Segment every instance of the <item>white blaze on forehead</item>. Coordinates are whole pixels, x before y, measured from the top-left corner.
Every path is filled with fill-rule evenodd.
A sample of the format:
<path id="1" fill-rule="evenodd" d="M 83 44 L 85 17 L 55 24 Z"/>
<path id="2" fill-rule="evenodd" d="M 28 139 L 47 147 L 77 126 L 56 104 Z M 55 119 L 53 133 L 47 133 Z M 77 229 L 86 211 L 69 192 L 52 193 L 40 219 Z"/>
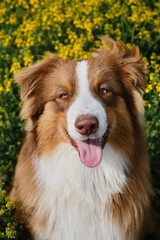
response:
<path id="1" fill-rule="evenodd" d="M 91 94 L 89 86 L 88 75 L 88 60 L 78 61 L 76 68 L 76 73 L 78 80 L 78 95 L 77 97 L 70 107 L 67 114 L 68 132 L 71 137 L 76 140 L 85 140 L 87 137 L 80 134 L 76 131 L 75 124 L 76 120 L 80 114 L 88 114 L 94 116 L 98 119 L 99 123 L 99 128 L 96 133 L 90 136 L 90 138 L 98 138 L 103 136 L 106 131 L 107 127 L 107 118 L 105 110 L 102 104 Z"/>

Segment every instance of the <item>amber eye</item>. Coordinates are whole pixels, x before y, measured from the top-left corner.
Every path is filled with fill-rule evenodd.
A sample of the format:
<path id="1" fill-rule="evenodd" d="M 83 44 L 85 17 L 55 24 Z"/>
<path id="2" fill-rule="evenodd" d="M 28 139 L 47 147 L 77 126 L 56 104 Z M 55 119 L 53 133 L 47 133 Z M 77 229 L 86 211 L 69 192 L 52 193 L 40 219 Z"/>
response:
<path id="1" fill-rule="evenodd" d="M 64 99 L 68 97 L 69 96 L 65 93 L 63 93 L 59 95 L 59 98 Z"/>
<path id="2" fill-rule="evenodd" d="M 106 88 L 100 88 L 99 91 L 100 93 L 105 94 L 109 92 Z"/>

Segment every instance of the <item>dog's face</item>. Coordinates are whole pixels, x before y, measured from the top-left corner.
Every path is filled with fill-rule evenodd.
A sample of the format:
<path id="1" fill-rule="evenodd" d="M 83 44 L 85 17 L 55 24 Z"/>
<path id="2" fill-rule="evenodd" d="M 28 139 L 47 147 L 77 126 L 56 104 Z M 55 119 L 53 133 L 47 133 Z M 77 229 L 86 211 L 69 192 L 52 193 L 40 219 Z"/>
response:
<path id="1" fill-rule="evenodd" d="M 119 44 L 108 38 L 106 40 L 110 46 L 110 50 L 103 48 L 93 58 L 79 61 L 66 61 L 56 55 L 50 57 L 44 61 L 32 66 L 17 74 L 16 78 L 21 85 L 21 93 L 22 99 L 27 98 L 22 114 L 23 118 L 30 119 L 32 123 L 28 125 L 28 131 L 36 135 L 37 147 L 39 154 L 52 150 L 57 145 L 62 142 L 70 142 L 79 152 L 80 157 L 83 163 L 88 167 L 95 167 L 100 163 L 104 147 L 107 141 L 115 148 L 125 154 L 130 154 L 133 148 L 139 125 L 139 118 L 143 111 L 143 103 L 138 89 L 145 87 L 144 68 L 143 64 L 140 60 L 138 48 L 133 47 L 129 50 L 123 43 Z"/>

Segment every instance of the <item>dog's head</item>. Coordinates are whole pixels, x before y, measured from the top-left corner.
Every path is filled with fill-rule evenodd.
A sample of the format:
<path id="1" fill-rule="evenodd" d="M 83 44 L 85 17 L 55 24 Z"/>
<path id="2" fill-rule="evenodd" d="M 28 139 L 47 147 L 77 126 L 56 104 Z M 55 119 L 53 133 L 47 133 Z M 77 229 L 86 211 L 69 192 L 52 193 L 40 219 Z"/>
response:
<path id="1" fill-rule="evenodd" d="M 134 46 L 129 49 L 122 42 L 118 43 L 108 37 L 103 37 L 104 46 L 97 51 L 92 58 L 83 60 L 75 61 L 74 60 L 66 61 L 56 55 L 52 55 L 45 60 L 38 63 L 16 74 L 15 79 L 21 84 L 21 96 L 25 103 L 22 112 L 22 118 L 30 120 L 31 124 L 28 123 L 27 131 L 36 135 L 37 149 L 41 152 L 51 151 L 56 145 L 62 142 L 70 142 L 79 152 L 82 162 L 88 167 L 95 167 L 100 163 L 102 155 L 103 149 L 107 141 L 115 148 L 125 154 L 130 154 L 136 141 L 137 135 L 140 125 L 140 116 L 143 115 L 143 102 L 140 94 L 141 90 L 146 87 L 145 76 L 145 69 L 140 56 L 139 49 Z"/>

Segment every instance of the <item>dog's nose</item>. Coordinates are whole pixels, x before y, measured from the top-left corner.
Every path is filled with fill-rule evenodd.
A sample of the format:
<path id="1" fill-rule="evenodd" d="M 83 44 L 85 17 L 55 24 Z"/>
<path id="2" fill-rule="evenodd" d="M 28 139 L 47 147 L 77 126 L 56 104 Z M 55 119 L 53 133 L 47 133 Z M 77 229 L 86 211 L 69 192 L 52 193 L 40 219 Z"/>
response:
<path id="1" fill-rule="evenodd" d="M 95 133 L 98 130 L 99 122 L 97 118 L 93 116 L 87 115 L 80 115 L 76 120 L 75 125 L 77 132 L 81 134 L 82 135 L 86 135 L 88 136 Z"/>

